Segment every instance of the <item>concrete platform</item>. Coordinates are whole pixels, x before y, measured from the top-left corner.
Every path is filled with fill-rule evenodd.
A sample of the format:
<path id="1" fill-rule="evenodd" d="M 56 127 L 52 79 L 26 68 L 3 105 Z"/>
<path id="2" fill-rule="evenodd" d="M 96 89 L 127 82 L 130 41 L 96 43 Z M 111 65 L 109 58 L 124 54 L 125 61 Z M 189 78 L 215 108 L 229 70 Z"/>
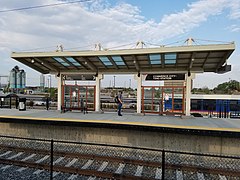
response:
<path id="1" fill-rule="evenodd" d="M 7 136 L 16 136 L 32 138 L 50 139 L 74 141 L 88 143 L 112 144 L 139 147 L 144 147 L 180 151 L 186 152 L 209 153 L 224 155 L 235 155 L 240 156 L 240 119 L 224 119 L 202 118 L 193 117 L 185 118 L 170 116 L 146 115 L 129 114 L 123 113 L 123 116 L 117 116 L 117 113 L 93 113 L 85 114 L 78 112 L 73 112 L 61 113 L 57 111 L 35 110 L 19 111 L 15 109 L 0 109 L 0 135 Z"/>
<path id="2" fill-rule="evenodd" d="M 183 129 L 194 130 L 216 131 L 225 132 L 231 132 L 240 133 L 240 119 L 214 118 L 209 118 L 193 117 L 183 118 L 179 116 L 168 116 L 150 115 L 126 114 L 123 113 L 123 116 L 117 116 L 117 113 L 99 113 L 91 112 L 87 114 L 84 114 L 80 112 L 71 112 L 61 113 L 58 111 L 49 110 L 51 111 L 43 110 L 38 110 L 32 109 L 24 111 L 20 111 L 16 109 L 0 109 L 0 121 L 3 121 L 5 119 L 26 120 L 39 121 L 44 121 L 72 123 L 89 123 L 105 125 L 125 125 L 146 127 L 165 128 Z"/>

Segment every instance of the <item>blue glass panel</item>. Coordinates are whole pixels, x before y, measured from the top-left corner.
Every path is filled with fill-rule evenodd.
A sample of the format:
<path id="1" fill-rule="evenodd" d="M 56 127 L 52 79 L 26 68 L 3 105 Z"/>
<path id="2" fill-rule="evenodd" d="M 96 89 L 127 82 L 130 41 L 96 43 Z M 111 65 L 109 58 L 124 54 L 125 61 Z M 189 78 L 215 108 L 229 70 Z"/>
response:
<path id="1" fill-rule="evenodd" d="M 150 59 L 151 60 L 161 60 L 161 55 L 159 54 L 151 54 L 149 55 Z"/>
<path id="2" fill-rule="evenodd" d="M 112 58 L 117 65 L 125 65 L 125 64 L 121 56 L 112 56 Z"/>
<path id="3" fill-rule="evenodd" d="M 176 60 L 177 54 L 175 53 L 167 53 L 169 54 L 165 54 L 165 64 L 176 64 Z"/>
<path id="4" fill-rule="evenodd" d="M 165 60 L 165 64 L 176 64 L 176 59 L 168 59 L 170 60 Z"/>
<path id="5" fill-rule="evenodd" d="M 99 58 L 102 62 L 103 64 L 107 66 L 111 66 L 112 64 L 108 58 L 109 57 L 103 56 L 99 56 Z"/>
<path id="6" fill-rule="evenodd" d="M 77 61 L 71 57 L 66 57 L 66 58 L 69 62 L 74 63 Z"/>
<path id="7" fill-rule="evenodd" d="M 60 64 L 64 65 L 62 66 L 71 66 L 67 63 L 65 62 Z"/>
<path id="8" fill-rule="evenodd" d="M 64 66 L 71 66 L 61 58 L 59 57 L 53 57 L 53 59 L 54 59 L 58 62 Z"/>
<path id="9" fill-rule="evenodd" d="M 57 62 L 61 63 L 65 62 L 62 58 L 58 57 L 54 57 L 54 58 Z"/>
<path id="10" fill-rule="evenodd" d="M 125 65 L 125 63 L 123 62 L 115 62 L 117 66 L 118 65 Z"/>
<path id="11" fill-rule="evenodd" d="M 151 61 L 150 60 L 151 64 L 158 65 L 156 64 L 161 64 L 161 61 L 159 60 L 157 61 Z"/>
<path id="12" fill-rule="evenodd" d="M 121 57 L 122 56 L 112 56 L 112 59 L 115 61 L 123 61 Z"/>
<path id="13" fill-rule="evenodd" d="M 66 57 L 67 60 L 76 66 L 81 66 L 76 60 L 71 57 Z"/>
<path id="14" fill-rule="evenodd" d="M 80 65 L 77 61 L 76 63 L 71 63 L 75 66 L 81 66 L 81 63 Z"/>
<path id="15" fill-rule="evenodd" d="M 103 63 L 107 66 L 112 66 L 112 64 L 109 60 L 109 62 L 105 62 Z"/>
<path id="16" fill-rule="evenodd" d="M 170 59 L 175 59 L 176 61 L 176 55 L 177 57 L 176 53 L 168 53 L 170 54 L 165 54 L 165 60 Z"/>
<path id="17" fill-rule="evenodd" d="M 157 64 L 161 64 L 161 54 L 150 54 L 149 57 L 150 59 L 150 63 L 156 65 Z"/>

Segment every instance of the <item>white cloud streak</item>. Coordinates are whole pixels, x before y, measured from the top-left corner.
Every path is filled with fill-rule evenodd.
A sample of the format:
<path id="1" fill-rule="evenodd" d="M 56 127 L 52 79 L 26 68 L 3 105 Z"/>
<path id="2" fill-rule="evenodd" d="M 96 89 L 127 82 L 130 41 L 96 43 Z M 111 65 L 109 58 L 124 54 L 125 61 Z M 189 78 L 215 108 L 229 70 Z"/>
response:
<path id="1" fill-rule="evenodd" d="M 240 25 L 233 24 L 235 25 L 231 25 L 231 26 L 226 29 L 228 29 L 232 32 L 240 32 Z"/>

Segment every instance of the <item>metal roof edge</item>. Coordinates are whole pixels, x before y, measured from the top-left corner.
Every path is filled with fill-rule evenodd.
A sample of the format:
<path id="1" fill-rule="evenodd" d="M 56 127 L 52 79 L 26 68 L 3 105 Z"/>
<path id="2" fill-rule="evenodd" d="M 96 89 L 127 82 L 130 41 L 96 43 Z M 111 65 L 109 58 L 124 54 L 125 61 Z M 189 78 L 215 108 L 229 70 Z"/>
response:
<path id="1" fill-rule="evenodd" d="M 131 49 L 112 50 L 94 51 L 71 51 L 51 52 L 12 52 L 11 54 L 11 58 L 32 57 L 52 57 L 57 56 L 55 57 L 72 56 L 97 56 L 118 55 L 129 55 L 136 54 L 134 55 L 143 54 L 166 53 L 190 52 L 207 51 L 215 51 L 228 50 L 233 52 L 235 49 L 235 45 L 236 44 L 233 43 L 229 44 L 224 44 L 206 45 L 202 45 L 182 46 L 167 47 L 151 48 Z"/>

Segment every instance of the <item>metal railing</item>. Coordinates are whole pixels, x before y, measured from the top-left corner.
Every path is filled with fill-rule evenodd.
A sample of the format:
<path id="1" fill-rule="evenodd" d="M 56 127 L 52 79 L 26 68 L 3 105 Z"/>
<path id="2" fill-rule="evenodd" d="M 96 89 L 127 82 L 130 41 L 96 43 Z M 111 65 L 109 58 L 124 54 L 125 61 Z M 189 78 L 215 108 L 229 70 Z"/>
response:
<path id="1" fill-rule="evenodd" d="M 4 158 L 4 154 L 7 151 L 15 151 L 33 153 L 37 154 L 37 152 L 49 155 L 47 162 L 48 166 L 47 171 L 48 175 L 47 179 L 53 179 L 53 173 L 60 169 L 56 162 L 56 157 L 66 157 L 70 158 L 77 157 L 82 160 L 94 159 L 100 162 L 107 161 L 110 167 L 106 168 L 106 172 L 102 172 L 98 168 L 97 175 L 95 172 L 91 171 L 93 175 L 106 177 L 107 171 L 111 169 L 118 169 L 112 173 L 112 177 L 118 180 L 117 174 L 123 174 L 127 177 L 136 177 L 140 179 L 196 179 L 200 180 L 211 179 L 219 179 L 221 177 L 225 179 L 236 179 L 240 177 L 240 157 L 236 156 L 228 156 L 209 154 L 204 154 L 187 152 L 169 151 L 171 150 L 145 148 L 102 144 L 92 143 L 74 142 L 44 139 L 26 138 L 0 135 L 0 164 L 5 163 Z M 64 172 L 79 172 L 78 170 L 68 169 Z M 82 173 L 87 176 L 89 172 L 82 168 Z M 122 170 L 118 166 L 120 164 L 124 164 Z M 12 161 L 13 165 L 16 161 Z M 140 169 L 142 165 L 144 168 Z M 0 167 L 0 174 L 2 173 Z"/>

